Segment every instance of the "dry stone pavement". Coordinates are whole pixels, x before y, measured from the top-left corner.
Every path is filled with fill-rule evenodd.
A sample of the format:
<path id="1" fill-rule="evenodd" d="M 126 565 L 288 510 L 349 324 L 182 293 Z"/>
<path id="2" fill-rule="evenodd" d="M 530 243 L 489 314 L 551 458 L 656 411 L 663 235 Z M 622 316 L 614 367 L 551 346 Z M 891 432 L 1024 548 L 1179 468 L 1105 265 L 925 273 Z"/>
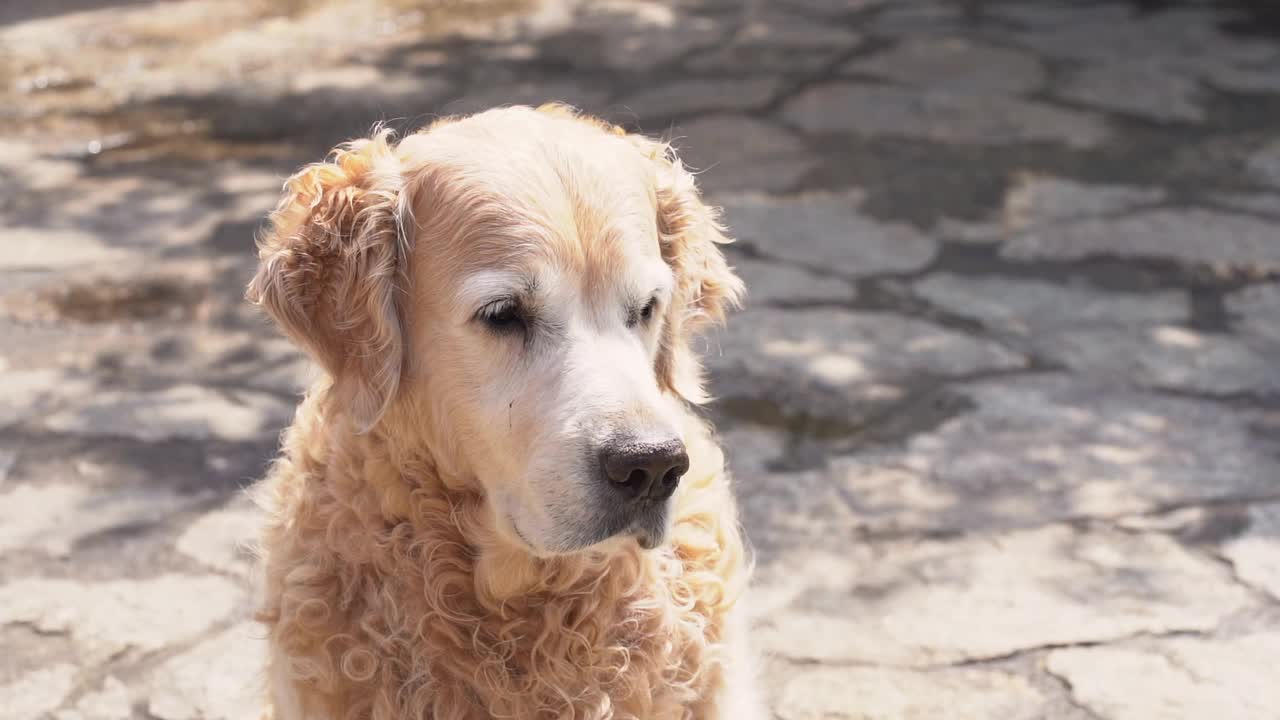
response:
<path id="1" fill-rule="evenodd" d="M 1103 720 L 1280 719 L 1280 219 L 1280 28 L 1254 4 L 847 0 L 402 3 L 302 2 L 273 17 L 270 4 L 189 0 L 153 6 L 105 1 L 0 7 L 0 547 L 0 720 L 238 720 L 257 717 L 263 638 L 253 623 L 250 539 L 259 520 L 243 489 L 262 473 L 311 368 L 239 298 L 253 265 L 252 236 L 288 172 L 380 119 L 404 130 L 435 116 L 503 103 L 566 100 L 635 129 L 672 137 L 741 242 L 727 250 L 752 290 L 747 308 L 706 342 L 715 406 L 758 565 L 753 615 L 774 717 L 789 720 L 960 718 Z"/>

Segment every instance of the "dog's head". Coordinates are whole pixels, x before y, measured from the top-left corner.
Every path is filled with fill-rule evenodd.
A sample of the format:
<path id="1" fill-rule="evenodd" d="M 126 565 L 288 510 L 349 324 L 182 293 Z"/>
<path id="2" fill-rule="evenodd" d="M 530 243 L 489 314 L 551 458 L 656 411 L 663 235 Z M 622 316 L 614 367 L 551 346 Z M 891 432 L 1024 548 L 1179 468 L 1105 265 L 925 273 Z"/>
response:
<path id="1" fill-rule="evenodd" d="M 385 134 L 344 146 L 330 161 L 305 168 L 291 179 L 260 250 L 261 265 L 249 292 L 332 376 L 330 410 L 358 430 L 429 445 L 443 471 L 479 482 L 499 534 L 539 555 L 575 552 L 617 537 L 633 537 L 646 547 L 659 544 L 667 532 L 670 499 L 689 463 L 681 433 L 684 404 L 704 402 L 700 366 L 689 341 L 739 299 L 743 287 L 715 245 L 726 240 L 712 210 L 701 201 L 693 179 L 668 146 L 555 107 L 502 109 L 436 124 L 393 145 Z"/>

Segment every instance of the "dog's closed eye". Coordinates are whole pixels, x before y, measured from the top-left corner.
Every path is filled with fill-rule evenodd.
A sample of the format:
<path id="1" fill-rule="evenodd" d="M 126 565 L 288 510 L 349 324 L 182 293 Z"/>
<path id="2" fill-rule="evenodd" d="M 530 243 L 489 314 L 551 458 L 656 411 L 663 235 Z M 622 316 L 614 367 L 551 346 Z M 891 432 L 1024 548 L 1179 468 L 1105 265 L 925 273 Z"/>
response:
<path id="1" fill-rule="evenodd" d="M 628 327 L 633 327 L 639 324 L 647 324 L 653 317 L 656 312 L 659 301 L 658 297 L 654 296 L 649 299 L 645 305 L 630 312 L 627 321 Z"/>
<path id="2" fill-rule="evenodd" d="M 502 298 L 490 302 L 481 308 L 476 315 L 477 319 L 494 332 L 505 334 L 526 332 L 528 327 L 528 319 L 522 304 L 515 298 Z"/>

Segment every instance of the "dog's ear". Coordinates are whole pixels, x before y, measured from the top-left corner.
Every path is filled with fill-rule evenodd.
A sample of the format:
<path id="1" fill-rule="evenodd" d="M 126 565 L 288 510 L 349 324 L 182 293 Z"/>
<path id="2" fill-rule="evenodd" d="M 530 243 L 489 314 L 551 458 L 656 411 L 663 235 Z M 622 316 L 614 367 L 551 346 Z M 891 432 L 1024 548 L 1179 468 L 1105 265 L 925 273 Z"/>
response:
<path id="1" fill-rule="evenodd" d="M 706 403 L 701 360 L 690 344 L 698 335 L 710 327 L 723 322 L 728 309 L 739 306 L 744 292 L 744 284 L 732 271 L 718 245 L 731 242 L 719 220 L 719 211 L 702 200 L 693 175 L 686 169 L 672 148 L 664 143 L 638 138 L 637 142 L 655 163 L 655 176 L 659 239 L 663 256 L 675 274 L 676 286 L 666 317 L 657 362 L 657 374 L 663 389 L 676 393 L 690 403 Z"/>
<path id="2" fill-rule="evenodd" d="M 400 381 L 404 350 L 401 310 L 409 240 L 405 233 L 405 222 L 410 216 L 401 166 L 389 141 L 389 130 L 337 148 L 329 160 L 305 167 L 286 182 L 284 196 L 270 218 L 270 227 L 259 240 L 259 268 L 246 293 L 249 300 L 263 307 L 281 328 L 331 375 L 333 392 L 360 432 L 367 432 L 390 406 Z"/>

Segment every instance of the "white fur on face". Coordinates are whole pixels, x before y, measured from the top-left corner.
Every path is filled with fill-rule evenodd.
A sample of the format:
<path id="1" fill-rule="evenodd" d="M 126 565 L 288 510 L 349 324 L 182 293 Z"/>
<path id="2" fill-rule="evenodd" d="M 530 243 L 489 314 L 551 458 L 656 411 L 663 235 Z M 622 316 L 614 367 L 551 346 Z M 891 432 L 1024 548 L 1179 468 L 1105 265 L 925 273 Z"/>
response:
<path id="1" fill-rule="evenodd" d="M 472 460 L 490 497 L 497 524 L 537 553 L 559 553 L 586 548 L 632 528 L 640 520 L 619 507 L 597 458 L 609 441 L 660 441 L 678 438 L 678 406 L 660 392 L 653 369 L 662 315 L 654 312 L 647 322 L 636 321 L 637 310 L 655 298 L 659 304 L 670 301 L 671 271 L 659 259 L 632 256 L 592 294 L 581 278 L 550 268 L 528 274 L 482 271 L 461 282 L 460 307 L 471 316 L 460 325 L 476 355 L 472 360 L 476 429 L 483 455 Z M 493 302 L 518 302 L 526 326 L 512 330 L 494 329 L 479 315 Z M 665 523 L 665 518 L 644 518 L 646 524 Z"/>
<path id="2" fill-rule="evenodd" d="M 412 261 L 417 296 L 410 319 L 417 393 L 425 398 L 449 452 L 482 486 L 500 534 L 540 555 L 573 552 L 628 533 L 661 536 L 667 522 L 662 506 L 641 512 L 622 503 L 599 463 L 605 443 L 680 441 L 681 400 L 660 390 L 655 364 L 663 322 L 677 283 L 659 245 L 653 163 L 631 141 L 568 121 L 533 115 L 522 116 L 521 133 L 500 133 L 503 115 L 481 116 L 420 136 L 412 154 L 435 159 L 425 176 L 419 230 Z M 497 326 L 484 318 L 515 313 L 521 322 Z"/>

